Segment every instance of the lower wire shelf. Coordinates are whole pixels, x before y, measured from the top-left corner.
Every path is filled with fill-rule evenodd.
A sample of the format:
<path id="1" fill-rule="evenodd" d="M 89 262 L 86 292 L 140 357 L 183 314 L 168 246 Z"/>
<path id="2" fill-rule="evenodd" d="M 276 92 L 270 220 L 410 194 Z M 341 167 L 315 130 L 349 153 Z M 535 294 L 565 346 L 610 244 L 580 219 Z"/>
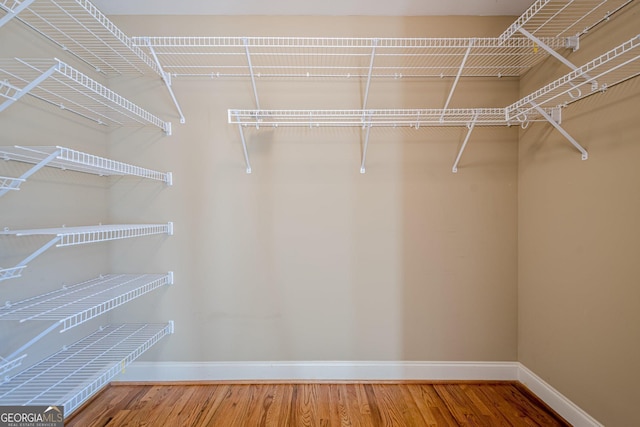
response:
<path id="1" fill-rule="evenodd" d="M 89 336 L 67 347 L 44 360 L 8 379 L 0 385 L 0 405 L 53 405 L 64 406 L 66 417 L 70 414 L 90 397 L 104 386 L 133 361 L 164 337 L 173 333 L 173 321 L 166 323 L 107 325 Z"/>

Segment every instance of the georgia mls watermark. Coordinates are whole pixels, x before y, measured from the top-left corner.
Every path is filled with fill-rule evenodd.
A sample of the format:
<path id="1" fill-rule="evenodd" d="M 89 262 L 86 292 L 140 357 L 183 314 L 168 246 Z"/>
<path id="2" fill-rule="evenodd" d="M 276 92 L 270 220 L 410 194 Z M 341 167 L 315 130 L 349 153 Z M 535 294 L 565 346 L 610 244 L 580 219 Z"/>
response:
<path id="1" fill-rule="evenodd" d="M 64 406 L 0 406 L 0 427 L 63 427 L 64 423 Z"/>

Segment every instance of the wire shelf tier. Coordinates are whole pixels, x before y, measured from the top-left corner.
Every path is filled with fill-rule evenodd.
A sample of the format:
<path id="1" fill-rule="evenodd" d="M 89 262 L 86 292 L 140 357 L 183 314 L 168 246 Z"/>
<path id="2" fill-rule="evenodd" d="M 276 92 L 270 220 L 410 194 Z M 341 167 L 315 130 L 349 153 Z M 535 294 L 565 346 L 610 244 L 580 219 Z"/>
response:
<path id="1" fill-rule="evenodd" d="M 640 48 L 640 34 L 626 42 L 607 52 L 584 65 L 519 100 L 506 108 L 507 112 L 507 118 L 514 119 L 528 114 L 534 110 L 536 105 L 541 106 L 550 106 L 567 105 L 593 94 L 604 91 L 608 88 L 634 77 L 640 75 Z"/>
<path id="2" fill-rule="evenodd" d="M 92 395 L 104 386 L 133 361 L 164 337 L 173 333 L 173 322 L 162 324 L 139 324 L 109 325 L 29 368 L 19 373 L 0 385 L 0 401 L 4 405 L 64 405 L 66 416 L 70 414 Z"/>
<path id="3" fill-rule="evenodd" d="M 134 176 L 163 182 L 169 185 L 173 182 L 171 173 L 160 172 L 109 159 L 59 146 L 15 146 L 13 147 L 0 147 L 0 159 L 18 161 L 36 165 L 46 162 L 46 166 L 53 167 L 64 170 L 68 170 L 104 176 Z M 54 158 L 47 162 L 50 157 Z"/>
<path id="4" fill-rule="evenodd" d="M 531 7 L 524 12 L 507 30 L 500 35 L 499 40 L 505 42 L 514 36 L 521 28 L 538 37 L 569 37 L 583 35 L 595 26 L 606 20 L 613 14 L 634 1 L 635 0 L 536 0 Z"/>
<path id="5" fill-rule="evenodd" d="M 58 60 L 24 60 L 15 58 L 11 59 L 0 60 L 0 80 L 13 87 L 18 88 L 17 92 L 0 104 L 0 111 L 5 109 L 22 96 L 27 94 L 92 121 L 101 125 L 112 126 L 145 125 L 151 124 L 160 128 L 170 135 L 171 130 L 171 123 L 162 120 L 114 92 L 63 62 Z"/>
<path id="6" fill-rule="evenodd" d="M 174 279 L 172 273 L 167 274 L 132 274 L 106 275 L 81 283 L 35 297 L 13 303 L 7 302 L 4 307 L 0 307 L 0 320 L 9 320 L 22 322 L 31 321 L 56 321 L 62 326 L 61 333 L 92 319 L 162 286 L 172 284 Z"/>
<path id="7" fill-rule="evenodd" d="M 73 227 L 66 227 L 43 229 L 13 230 L 5 230 L 0 232 L 0 235 L 28 236 L 45 235 L 56 236 L 58 239 L 56 246 L 61 247 L 115 240 L 161 234 L 167 234 L 171 235 L 173 232 L 173 223 L 166 223 L 164 224 L 134 224 L 112 225 L 104 225 Z"/>
<path id="8" fill-rule="evenodd" d="M 164 71 L 175 77 L 201 77 L 205 78 L 228 77 L 281 77 L 286 78 L 305 77 L 362 77 L 399 78 L 446 77 L 456 76 L 461 68 L 461 76 L 519 76 L 549 55 L 526 37 L 512 38 L 504 42 L 494 38 L 309 38 L 285 37 L 133 37 L 135 43 L 152 48 L 162 64 Z M 566 46 L 566 40 L 558 38 L 548 38 L 543 41 L 556 50 Z"/>
<path id="9" fill-rule="evenodd" d="M 0 6 L 7 14 L 5 20 L 8 21 L 12 16 L 75 56 L 99 72 L 109 76 L 124 74 L 145 74 L 150 70 L 161 75 L 156 63 L 112 22 L 90 2 L 86 0 L 37 0 L 32 2 L 26 1 L 5 0 Z"/>
<path id="10" fill-rule="evenodd" d="M 473 122 L 479 126 L 505 126 L 522 123 L 516 119 L 509 121 L 506 117 L 506 112 L 504 108 L 482 108 L 470 109 L 398 109 L 376 110 L 228 110 L 228 124 L 236 124 L 244 126 L 269 127 L 321 127 L 325 126 L 346 127 L 394 127 L 409 126 L 413 127 L 428 126 L 466 126 Z M 542 116 L 533 114 L 526 118 L 530 121 L 545 121 Z M 555 114 L 551 109 L 548 114 Z"/>

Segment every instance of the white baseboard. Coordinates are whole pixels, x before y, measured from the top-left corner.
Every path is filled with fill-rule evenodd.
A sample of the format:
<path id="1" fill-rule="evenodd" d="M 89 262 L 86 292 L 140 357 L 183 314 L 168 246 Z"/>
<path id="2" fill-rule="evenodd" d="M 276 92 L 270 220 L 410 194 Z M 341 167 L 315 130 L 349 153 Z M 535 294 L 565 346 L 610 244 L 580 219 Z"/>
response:
<path id="1" fill-rule="evenodd" d="M 314 361 L 310 362 L 133 362 L 116 381 L 135 381 L 152 382 L 175 381 L 213 381 L 290 380 L 300 381 L 309 380 L 336 380 L 351 381 L 386 380 L 517 380 L 518 362 L 371 362 Z"/>
<path id="2" fill-rule="evenodd" d="M 134 362 L 116 378 L 116 382 L 179 382 L 202 381 L 371 381 L 379 380 L 472 381 L 478 380 L 519 381 L 526 386 L 543 401 L 575 427 L 604 427 L 600 423 L 519 362 L 408 362 L 404 361 L 384 362 L 361 362 L 325 361 L 297 362 Z"/>
<path id="3" fill-rule="evenodd" d="M 523 384 L 550 407 L 559 414 L 567 421 L 575 427 L 602 427 L 604 426 L 583 410 L 523 365 L 520 364 L 517 380 Z"/>

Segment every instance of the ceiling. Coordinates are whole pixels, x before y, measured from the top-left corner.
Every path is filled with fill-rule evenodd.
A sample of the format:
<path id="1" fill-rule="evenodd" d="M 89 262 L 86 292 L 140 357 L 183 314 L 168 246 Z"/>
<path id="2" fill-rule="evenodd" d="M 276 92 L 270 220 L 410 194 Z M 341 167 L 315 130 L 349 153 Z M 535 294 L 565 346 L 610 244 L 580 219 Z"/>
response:
<path id="1" fill-rule="evenodd" d="M 363 15 L 372 16 L 485 15 L 521 15 L 534 1 L 532 0 L 369 0 L 212 0 L 93 0 L 94 4 L 106 15 L 146 14 L 169 15 L 306 15 L 339 16 Z"/>

